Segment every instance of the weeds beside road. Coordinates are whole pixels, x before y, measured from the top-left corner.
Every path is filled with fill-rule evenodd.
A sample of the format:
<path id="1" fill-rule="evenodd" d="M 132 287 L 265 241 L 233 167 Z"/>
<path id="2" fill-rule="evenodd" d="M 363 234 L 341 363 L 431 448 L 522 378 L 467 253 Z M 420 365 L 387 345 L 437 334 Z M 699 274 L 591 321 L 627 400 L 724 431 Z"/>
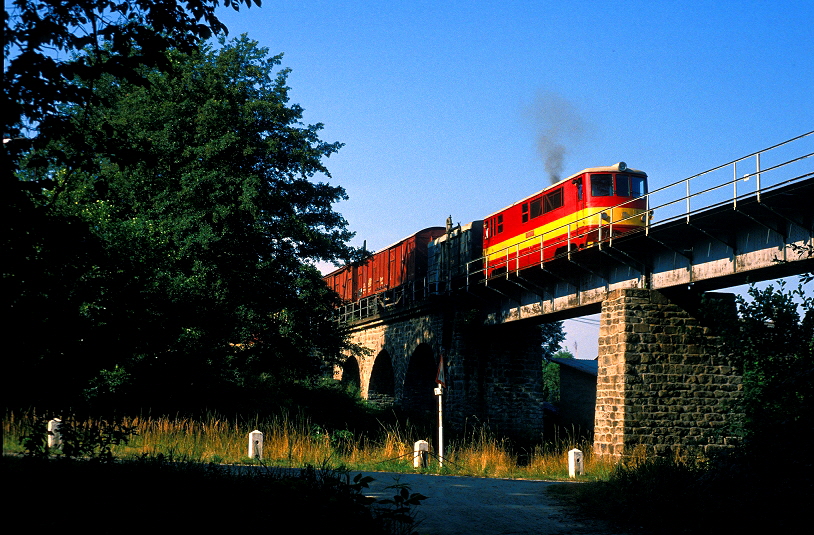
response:
<path id="1" fill-rule="evenodd" d="M 116 422 L 117 429 L 129 429 L 132 433 L 128 441 L 109 445 L 110 452 L 117 458 L 124 459 L 163 455 L 178 460 L 223 464 L 253 464 L 257 461 L 248 457 L 248 433 L 256 428 L 264 433 L 263 457 L 265 465 L 284 467 L 325 466 L 329 468 L 345 467 L 355 471 L 379 471 L 413 473 L 412 449 L 415 441 L 428 438 L 411 426 L 382 427 L 377 436 L 356 434 L 348 430 L 327 430 L 303 418 L 274 417 L 266 419 L 230 420 L 214 415 L 204 419 L 123 417 Z M 447 445 L 445 456 L 447 461 L 442 469 L 433 461 L 426 471 L 448 475 L 559 480 L 568 479 L 567 451 L 575 447 L 585 451 L 586 480 L 606 479 L 614 464 L 591 455 L 591 445 L 572 437 L 566 437 L 553 443 L 536 446 L 525 454 L 522 463 L 507 441 L 496 438 L 483 428 L 476 428 Z M 24 447 L 19 438 L 29 435 L 37 424 L 42 426 L 43 416 L 31 411 L 26 413 L 6 413 L 3 423 L 4 441 L 3 448 L 6 453 L 23 453 Z M 71 424 L 78 429 L 96 434 L 98 440 L 105 441 L 98 433 L 112 434 L 94 420 L 78 420 Z"/>

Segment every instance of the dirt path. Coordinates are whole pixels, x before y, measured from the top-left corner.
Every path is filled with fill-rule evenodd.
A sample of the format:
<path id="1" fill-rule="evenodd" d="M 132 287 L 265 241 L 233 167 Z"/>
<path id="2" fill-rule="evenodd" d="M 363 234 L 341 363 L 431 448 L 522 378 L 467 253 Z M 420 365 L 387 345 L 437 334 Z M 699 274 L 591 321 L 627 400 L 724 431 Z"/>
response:
<path id="1" fill-rule="evenodd" d="M 384 473 L 364 473 L 376 479 L 365 494 L 379 498 L 392 497 L 394 492 L 384 488 L 396 482 L 409 484 L 412 492 L 417 492 L 429 497 L 418 507 L 421 523 L 417 531 L 422 535 L 505 535 L 524 534 L 547 535 L 626 535 L 597 521 L 581 519 L 575 511 L 547 494 L 546 489 L 553 485 L 568 485 L 573 483 L 539 481 Z"/>

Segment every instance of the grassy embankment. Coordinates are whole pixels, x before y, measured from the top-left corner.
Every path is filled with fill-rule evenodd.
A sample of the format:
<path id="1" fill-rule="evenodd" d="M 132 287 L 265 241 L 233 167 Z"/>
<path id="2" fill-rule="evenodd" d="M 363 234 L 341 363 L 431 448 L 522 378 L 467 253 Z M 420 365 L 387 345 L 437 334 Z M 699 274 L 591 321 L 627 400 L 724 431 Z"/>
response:
<path id="1" fill-rule="evenodd" d="M 337 467 L 343 466 L 352 470 L 373 471 L 412 472 L 412 450 L 414 442 L 422 438 L 414 428 L 395 426 L 381 429 L 377 436 L 358 435 L 348 431 L 328 431 L 304 418 L 278 417 L 240 421 L 211 416 L 200 420 L 185 418 L 122 418 L 121 423 L 134 431 L 128 443 L 112 446 L 112 454 L 123 459 L 162 455 L 168 458 L 207 463 L 230 464 L 250 464 L 257 461 L 247 457 L 248 433 L 256 428 L 264 433 L 263 457 L 265 465 L 279 467 L 302 467 L 307 465 Z M 551 444 L 537 446 L 523 455 L 522 463 L 506 441 L 497 439 L 483 429 L 471 431 L 462 438 L 453 440 L 446 447 L 445 457 L 447 461 L 441 471 L 445 474 L 490 477 L 567 480 L 567 450 L 576 447 L 584 451 L 586 470 L 585 480 L 607 479 L 613 464 L 591 456 L 591 445 L 567 438 Z M 3 453 L 23 453 L 20 437 L 28 434 L 36 415 L 32 413 L 6 413 L 3 422 Z M 438 461 L 431 458 L 428 472 L 439 473 Z M 80 422 L 88 427 L 92 422 Z"/>

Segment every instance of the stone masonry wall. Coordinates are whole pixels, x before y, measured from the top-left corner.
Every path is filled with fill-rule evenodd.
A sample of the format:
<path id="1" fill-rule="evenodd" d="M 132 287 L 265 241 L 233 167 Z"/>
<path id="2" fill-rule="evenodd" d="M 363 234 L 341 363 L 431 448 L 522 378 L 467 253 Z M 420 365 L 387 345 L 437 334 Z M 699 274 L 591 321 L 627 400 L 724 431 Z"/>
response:
<path id="1" fill-rule="evenodd" d="M 695 315 L 673 302 L 657 291 L 633 289 L 611 291 L 602 306 L 599 346 L 599 358 L 595 420 L 594 452 L 599 455 L 622 456 L 638 446 L 644 446 L 648 453 L 664 454 L 674 448 L 699 448 L 705 450 L 725 446 L 727 439 L 721 435 L 726 413 L 741 394 L 741 381 L 728 357 L 722 353 L 719 339 Z"/>
<path id="2" fill-rule="evenodd" d="M 433 314 L 413 317 L 387 323 L 379 322 L 368 325 L 351 333 L 351 342 L 367 349 L 367 354 L 357 358 L 359 367 L 361 396 L 367 399 L 370 383 L 370 379 L 376 357 L 385 349 L 392 360 L 396 402 L 401 400 L 404 381 L 410 359 L 418 346 L 423 343 L 428 344 L 436 355 L 440 347 L 443 319 L 442 314 Z M 336 374 L 337 379 L 341 378 L 341 371 Z"/>
<path id="3" fill-rule="evenodd" d="M 541 331 L 537 325 L 510 325 L 483 327 L 482 322 L 475 321 L 468 325 L 458 317 L 448 360 L 446 409 L 450 426 L 459 429 L 468 426 L 486 424 L 491 430 L 514 439 L 538 439 L 543 430 L 543 408 Z"/>
<path id="4" fill-rule="evenodd" d="M 494 432 L 515 438 L 538 438 L 543 429 L 541 333 L 535 325 L 513 325 L 484 327 L 482 320 L 475 317 L 462 321 L 462 314 L 440 313 L 383 322 L 371 322 L 352 331 L 351 341 L 367 349 L 367 354 L 356 358 L 359 367 L 361 396 L 368 399 L 371 377 L 376 358 L 386 350 L 392 361 L 396 403 L 403 403 L 405 378 L 411 358 L 420 344 L 428 344 L 435 359 L 443 348 L 445 355 L 447 387 L 444 392 L 445 428 L 461 430 L 467 425 L 487 424 Z M 339 380 L 343 374 L 339 369 L 334 376 Z"/>

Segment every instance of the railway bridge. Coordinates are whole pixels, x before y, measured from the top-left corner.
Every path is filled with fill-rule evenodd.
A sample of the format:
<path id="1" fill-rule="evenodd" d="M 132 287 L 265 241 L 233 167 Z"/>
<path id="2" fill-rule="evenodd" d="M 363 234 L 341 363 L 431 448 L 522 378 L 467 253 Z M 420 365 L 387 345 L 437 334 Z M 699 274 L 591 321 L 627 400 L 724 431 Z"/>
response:
<path id="1" fill-rule="evenodd" d="M 337 375 L 342 381 L 357 384 L 363 398 L 430 413 L 436 405 L 433 394 L 440 355 L 444 355 L 446 425 L 461 428 L 468 422 L 487 423 L 499 433 L 526 439 L 547 432 L 546 404 L 542 398 L 541 324 L 601 312 L 594 427 L 594 452 L 617 457 L 639 444 L 656 451 L 677 447 L 725 448 L 728 439 L 720 434 L 725 414 L 741 393 L 741 381 L 715 332 L 723 316 L 735 316 L 734 296 L 711 291 L 814 271 L 814 153 L 812 132 L 652 191 L 646 196 L 652 219 L 641 231 L 611 238 L 592 247 L 563 253 L 534 267 L 486 278 L 478 269 L 484 262 L 472 262 L 462 277 L 450 277 L 438 285 L 419 284 L 350 304 L 343 311 L 352 339 L 363 351 L 350 357 Z"/>

